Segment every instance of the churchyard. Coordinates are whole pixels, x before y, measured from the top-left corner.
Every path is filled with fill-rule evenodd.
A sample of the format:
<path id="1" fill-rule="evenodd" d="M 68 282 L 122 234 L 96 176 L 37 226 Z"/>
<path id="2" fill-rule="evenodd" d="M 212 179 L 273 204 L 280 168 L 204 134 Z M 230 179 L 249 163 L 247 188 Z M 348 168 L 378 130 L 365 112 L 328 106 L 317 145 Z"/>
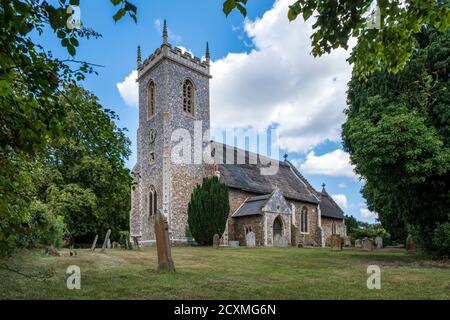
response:
<path id="1" fill-rule="evenodd" d="M 450 262 L 446 261 L 435 261 L 416 255 L 408 255 L 405 249 L 386 248 L 372 251 L 365 251 L 361 248 L 345 248 L 341 251 L 333 251 L 329 248 L 254 248 L 172 247 L 172 255 L 176 273 L 156 272 L 158 262 L 156 247 L 145 247 L 138 250 L 111 249 L 91 251 L 87 249 L 78 249 L 72 257 L 68 249 L 63 249 L 59 257 L 46 256 L 42 250 L 19 250 L 6 262 L 9 270 L 0 267 L 0 299 L 450 299 Z M 67 289 L 67 268 L 73 265 L 80 267 L 81 289 Z M 381 272 L 380 289 L 368 289 L 367 280 L 371 274 L 366 273 L 369 265 L 379 266 Z"/>

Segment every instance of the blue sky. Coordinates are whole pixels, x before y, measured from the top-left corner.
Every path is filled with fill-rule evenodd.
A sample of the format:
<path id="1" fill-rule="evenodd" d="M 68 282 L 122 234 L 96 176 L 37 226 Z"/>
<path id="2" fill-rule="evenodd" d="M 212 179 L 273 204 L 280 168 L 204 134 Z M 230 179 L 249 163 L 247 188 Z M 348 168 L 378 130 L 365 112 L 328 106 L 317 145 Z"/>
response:
<path id="1" fill-rule="evenodd" d="M 135 163 L 136 135 L 138 120 L 138 109 L 126 97 L 127 93 L 132 96 L 134 82 L 130 76 L 136 67 L 136 46 L 141 45 L 143 60 L 161 44 L 160 23 L 167 18 L 170 44 L 185 48 L 201 58 L 204 54 L 206 41 L 209 41 L 212 61 L 211 102 L 212 125 L 219 127 L 254 127 L 261 130 L 274 125 L 280 129 L 282 154 L 287 152 L 291 161 L 295 164 L 316 189 L 320 190 L 323 181 L 329 194 L 333 195 L 347 214 L 351 214 L 364 221 L 374 222 L 373 215 L 366 208 L 365 202 L 360 193 L 361 183 L 352 172 L 348 159 L 348 155 L 341 150 L 340 127 L 345 119 L 341 111 L 345 108 L 345 90 L 351 69 L 345 60 L 349 52 L 337 52 L 327 57 L 315 60 L 310 54 L 309 34 L 311 22 L 305 23 L 300 19 L 292 23 L 287 22 L 285 11 L 291 0 L 249 0 L 248 5 L 248 16 L 245 20 L 237 11 L 226 17 L 222 12 L 222 0 L 173 0 L 131 1 L 138 6 L 138 24 L 125 17 L 116 24 L 111 17 L 117 9 L 105 0 L 80 0 L 81 20 L 84 25 L 102 34 L 102 38 L 81 41 L 75 58 L 104 66 L 96 69 L 99 75 L 89 75 L 83 85 L 98 96 L 104 106 L 115 111 L 120 117 L 119 126 L 128 128 L 128 135 L 132 142 L 133 155 L 126 164 L 131 168 Z M 35 40 L 56 56 L 65 59 L 70 58 L 54 35 L 46 33 Z M 117 88 L 121 82 L 124 88 L 121 93 Z"/>

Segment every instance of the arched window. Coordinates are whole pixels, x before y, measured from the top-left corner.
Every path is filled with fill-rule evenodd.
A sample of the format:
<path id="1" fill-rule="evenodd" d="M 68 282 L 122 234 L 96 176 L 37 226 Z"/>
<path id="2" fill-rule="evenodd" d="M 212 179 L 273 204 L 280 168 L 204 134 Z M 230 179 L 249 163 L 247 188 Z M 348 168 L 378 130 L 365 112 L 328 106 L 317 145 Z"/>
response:
<path id="1" fill-rule="evenodd" d="M 149 205 L 148 207 L 149 211 L 149 215 L 155 215 L 157 211 L 157 194 L 155 190 L 151 190 L 149 193 Z"/>
<path id="2" fill-rule="evenodd" d="M 148 86 L 147 97 L 147 119 L 150 119 L 155 113 L 155 85 L 153 81 L 150 81 Z"/>
<path id="3" fill-rule="evenodd" d="M 194 115 L 194 101 L 195 91 L 193 83 L 190 80 L 186 79 L 183 84 L 183 111 L 192 115 Z"/>
<path id="4" fill-rule="evenodd" d="M 308 212 L 306 206 L 304 206 L 301 211 L 301 215 L 300 222 L 301 226 L 300 227 L 300 231 L 304 233 L 308 233 Z"/>
<path id="5" fill-rule="evenodd" d="M 280 217 L 278 217 L 274 220 L 273 227 L 273 236 L 279 235 L 282 236 L 282 223 Z"/>
<path id="6" fill-rule="evenodd" d="M 334 223 L 332 223 L 332 233 L 333 235 L 336 234 L 336 224 Z"/>

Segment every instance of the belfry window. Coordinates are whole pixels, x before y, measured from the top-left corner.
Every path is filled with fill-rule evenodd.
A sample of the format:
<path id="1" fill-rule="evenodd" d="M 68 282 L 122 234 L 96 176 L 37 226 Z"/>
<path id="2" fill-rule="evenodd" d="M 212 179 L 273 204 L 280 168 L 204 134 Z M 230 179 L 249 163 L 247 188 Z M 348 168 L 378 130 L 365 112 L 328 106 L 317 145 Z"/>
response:
<path id="1" fill-rule="evenodd" d="M 155 112 L 155 85 L 153 81 L 150 81 L 148 86 L 147 97 L 147 119 L 149 119 L 154 116 Z"/>
<path id="2" fill-rule="evenodd" d="M 194 115 L 194 99 L 195 91 L 193 83 L 190 80 L 186 79 L 183 83 L 183 111 L 191 115 Z"/>
<path id="3" fill-rule="evenodd" d="M 306 207 L 304 206 L 301 211 L 300 224 L 300 231 L 304 233 L 308 233 L 308 212 Z"/>
<path id="4" fill-rule="evenodd" d="M 157 194 L 155 190 L 151 190 L 149 193 L 149 205 L 148 207 L 149 211 L 149 215 L 154 215 L 156 214 L 157 206 Z"/>

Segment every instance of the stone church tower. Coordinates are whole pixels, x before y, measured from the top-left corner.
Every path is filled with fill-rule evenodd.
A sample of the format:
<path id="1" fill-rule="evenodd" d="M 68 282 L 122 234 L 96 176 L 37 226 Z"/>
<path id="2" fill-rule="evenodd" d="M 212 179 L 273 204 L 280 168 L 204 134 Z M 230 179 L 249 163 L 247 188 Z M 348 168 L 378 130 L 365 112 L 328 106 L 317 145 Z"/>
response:
<path id="1" fill-rule="evenodd" d="M 137 133 L 137 162 L 133 170 L 132 205 L 130 215 L 130 226 L 131 236 L 137 236 L 145 243 L 154 241 L 154 223 L 156 210 L 161 210 L 167 219 L 172 242 L 186 242 L 187 208 L 193 188 L 201 182 L 206 168 L 194 153 L 194 134 L 202 133 L 209 128 L 210 122 L 209 80 L 210 79 L 209 50 L 207 45 L 204 61 L 170 45 L 168 41 L 166 22 L 164 20 L 163 44 L 142 62 L 139 46 L 137 64 L 139 91 L 139 125 Z M 170 158 L 178 142 L 171 135 L 176 130 L 186 136 L 190 134 L 192 152 L 191 156 L 192 164 L 174 164 Z"/>

